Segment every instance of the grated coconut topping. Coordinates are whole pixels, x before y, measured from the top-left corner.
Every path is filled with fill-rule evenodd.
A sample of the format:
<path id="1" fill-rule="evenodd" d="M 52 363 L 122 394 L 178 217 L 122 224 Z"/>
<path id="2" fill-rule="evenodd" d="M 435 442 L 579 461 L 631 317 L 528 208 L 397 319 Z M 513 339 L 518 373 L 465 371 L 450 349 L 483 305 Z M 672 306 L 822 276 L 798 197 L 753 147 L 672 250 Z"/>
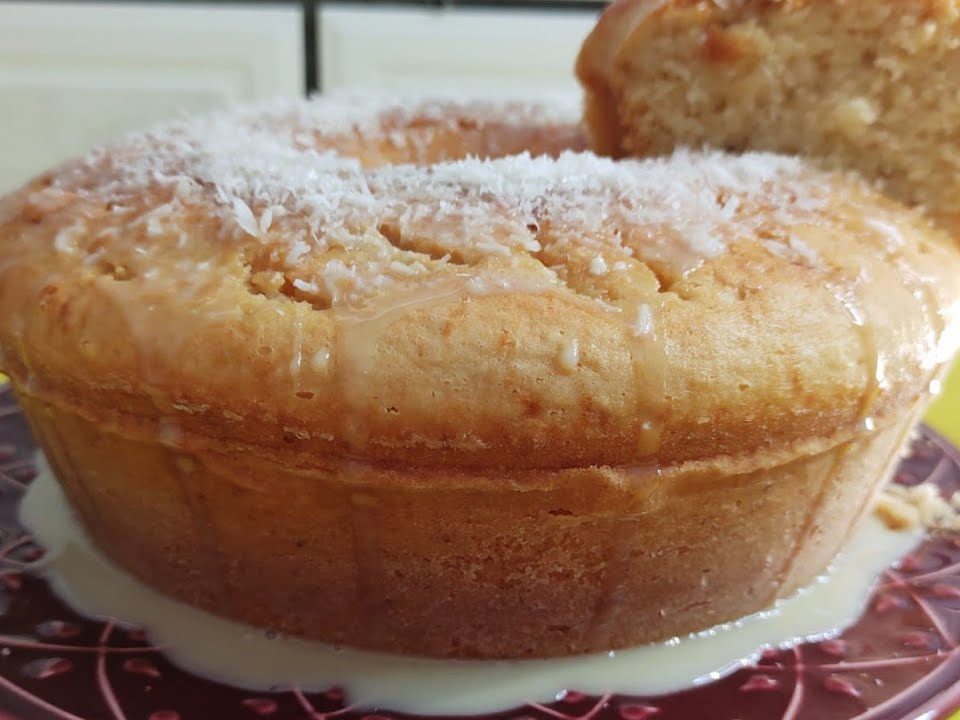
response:
<path id="1" fill-rule="evenodd" d="M 508 288 L 510 277 L 535 275 L 544 283 L 568 282 L 574 274 L 585 287 L 642 263 L 653 267 L 664 283 L 677 279 L 737 241 L 752 239 L 760 228 L 789 242 L 791 224 L 813 220 L 825 203 L 829 185 L 797 159 L 759 153 L 738 155 L 682 150 L 667 158 L 615 161 L 586 152 L 563 151 L 556 157 L 538 153 L 538 137 L 576 133 L 575 110 L 562 103 L 370 100 L 350 96 L 270 104 L 169 123 L 102 148 L 58 171 L 49 187 L 34 194 L 35 204 L 54 203 L 59 192 L 110 207 L 107 217 L 90 216 L 61 231 L 55 241 L 59 252 L 113 258 L 111 264 L 146 280 L 161 248 L 167 261 L 200 268 L 226 250 L 240 250 L 257 292 L 291 294 L 321 307 L 365 301 L 389 287 L 410 285 L 453 274 L 481 277 Z M 529 152 L 492 158 L 500 138 L 532 137 Z M 436 162 L 393 162 L 400 147 L 414 160 L 446 141 Z M 471 132 L 487 138 L 475 147 L 455 141 Z M 215 231 L 196 222 L 198 216 L 215 221 Z M 586 295 L 603 296 L 602 289 L 587 287 Z"/>

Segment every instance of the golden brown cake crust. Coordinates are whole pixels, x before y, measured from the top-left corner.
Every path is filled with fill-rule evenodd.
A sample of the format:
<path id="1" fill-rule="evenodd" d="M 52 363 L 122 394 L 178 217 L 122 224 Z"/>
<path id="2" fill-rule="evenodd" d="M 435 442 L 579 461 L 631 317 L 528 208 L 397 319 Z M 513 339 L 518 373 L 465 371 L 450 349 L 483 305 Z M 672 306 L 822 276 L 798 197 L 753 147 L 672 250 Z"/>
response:
<path id="1" fill-rule="evenodd" d="M 578 141 L 575 125 L 533 123 L 536 112 L 472 109 L 353 111 L 347 121 L 329 122 L 343 108 L 323 101 L 174 125 L 118 143 L 42 178 L 3 201 L 0 211 L 4 263 L 0 277 L 0 337 L 6 370 L 23 385 L 103 421 L 177 425 L 186 442 L 240 445 L 433 466 L 561 467 L 742 457 L 860 430 L 866 417 L 881 425 L 923 394 L 936 366 L 954 351 L 959 277 L 957 255 L 923 221 L 848 179 L 814 172 L 798 161 L 770 156 L 683 155 L 660 161 L 614 163 L 585 154 L 412 166 L 380 165 L 403 157 L 417 162 L 517 149 L 517 137 L 535 154 Z M 350 158 L 317 152 L 361 148 L 366 170 Z"/>
<path id="2" fill-rule="evenodd" d="M 440 105 L 364 108 L 325 99 L 174 124 L 118 142 L 46 175 L 0 202 L 0 345 L 3 361 L 43 448 L 93 539 L 120 565 L 168 594 L 229 617 L 329 641 L 407 653 L 487 657 L 546 656 L 603 649 L 672 636 L 760 609 L 819 574 L 865 510 L 940 368 L 959 343 L 960 259 L 948 240 L 922 218 L 849 179 L 778 156 L 682 152 L 666 160 L 616 162 L 563 149 L 584 143 L 577 126 L 534 106 Z"/>
<path id="3" fill-rule="evenodd" d="M 109 428 L 20 393 L 28 417 L 72 505 L 97 544 L 126 570 L 167 594 L 215 613 L 274 630 L 347 645 L 420 655 L 488 658 L 543 657 L 608 650 L 682 635 L 758 611 L 812 581 L 835 556 L 884 479 L 917 415 L 909 413 L 884 430 L 764 469 L 694 463 L 666 469 L 597 467 L 500 471 L 316 462 L 310 468 L 287 465 L 288 460 L 232 451 L 183 452 L 128 427 Z"/>
<path id="4" fill-rule="evenodd" d="M 586 115 L 593 147 L 604 153 L 619 156 L 661 154 L 680 146 L 710 146 L 734 151 L 755 150 L 799 154 L 832 169 L 856 170 L 901 202 L 926 208 L 935 219 L 955 235 L 960 235 L 960 152 L 956 128 L 960 122 L 960 0 L 912 0 L 905 2 L 814 0 L 730 0 L 620 0 L 607 10 L 581 50 L 577 70 L 587 94 Z"/>

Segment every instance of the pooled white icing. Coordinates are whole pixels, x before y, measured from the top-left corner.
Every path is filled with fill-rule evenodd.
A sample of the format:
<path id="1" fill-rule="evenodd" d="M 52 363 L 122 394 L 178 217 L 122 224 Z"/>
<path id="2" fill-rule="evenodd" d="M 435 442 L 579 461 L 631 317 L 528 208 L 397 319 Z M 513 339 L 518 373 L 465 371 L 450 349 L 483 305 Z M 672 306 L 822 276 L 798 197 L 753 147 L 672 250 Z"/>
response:
<path id="1" fill-rule="evenodd" d="M 81 613 L 112 618 L 147 628 L 152 642 L 162 647 L 172 661 L 199 674 L 256 691 L 285 686 L 319 690 L 341 685 L 350 703 L 418 714 L 476 714 L 512 708 L 530 701 L 549 701 L 566 688 L 599 695 L 609 692 L 643 695 L 667 692 L 716 678 L 756 656 L 763 647 L 793 644 L 807 638 L 829 637 L 858 617 L 876 574 L 916 545 L 919 534 L 889 531 L 877 520 L 869 516 L 826 575 L 792 597 L 762 612 L 685 637 L 605 654 L 546 660 L 504 661 L 447 661 L 406 657 L 344 649 L 288 638 L 271 637 L 264 631 L 223 620 L 168 599 L 131 578 L 100 555 L 74 519 L 58 485 L 41 460 L 39 477 L 33 482 L 21 508 L 21 519 L 48 552 L 45 571 L 55 590 Z"/>

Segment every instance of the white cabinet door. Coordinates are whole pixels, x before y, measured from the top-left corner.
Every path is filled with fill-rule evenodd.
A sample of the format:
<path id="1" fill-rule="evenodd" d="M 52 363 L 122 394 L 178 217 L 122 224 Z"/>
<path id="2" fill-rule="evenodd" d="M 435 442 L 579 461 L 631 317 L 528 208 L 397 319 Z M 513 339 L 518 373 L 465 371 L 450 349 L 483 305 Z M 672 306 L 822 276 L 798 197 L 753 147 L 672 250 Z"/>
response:
<path id="1" fill-rule="evenodd" d="M 456 90 L 488 92 L 553 91 L 576 89 L 573 67 L 581 42 L 595 23 L 596 13 L 588 11 L 539 11 L 500 9 L 361 7 L 328 4 L 319 11 L 320 41 L 319 70 L 323 90 L 347 88 L 404 91 Z"/>
<path id="2" fill-rule="evenodd" d="M 238 101 L 303 93 L 304 75 L 301 10 L 298 5 L 197 5 L 0 2 L 0 195 L 53 164 L 127 130 L 138 128 L 183 111 L 198 111 Z"/>

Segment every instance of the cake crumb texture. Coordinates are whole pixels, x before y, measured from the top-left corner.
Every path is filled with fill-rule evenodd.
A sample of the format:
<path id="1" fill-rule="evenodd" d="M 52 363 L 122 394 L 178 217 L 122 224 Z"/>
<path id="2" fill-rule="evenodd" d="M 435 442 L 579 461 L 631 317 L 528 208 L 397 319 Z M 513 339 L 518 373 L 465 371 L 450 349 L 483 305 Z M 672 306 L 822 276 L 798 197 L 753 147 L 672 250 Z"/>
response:
<path id="1" fill-rule="evenodd" d="M 865 0 L 671 0 L 621 0 L 606 12 L 581 52 L 577 71 L 587 90 L 587 116 L 594 146 L 615 156 L 663 154 L 679 146 L 709 146 L 733 151 L 762 150 L 804 155 L 829 168 L 855 169 L 905 204 L 924 207 L 954 235 L 960 233 L 960 59 L 960 4 L 955 0 L 909 0 L 905 2 L 872 2 Z"/>
<path id="2" fill-rule="evenodd" d="M 944 497 L 939 487 L 933 482 L 925 482 L 910 486 L 891 483 L 880 493 L 875 506 L 875 512 L 891 529 L 898 530 L 919 528 L 953 530 L 960 529 L 960 497 L 955 494 L 948 498 Z"/>

